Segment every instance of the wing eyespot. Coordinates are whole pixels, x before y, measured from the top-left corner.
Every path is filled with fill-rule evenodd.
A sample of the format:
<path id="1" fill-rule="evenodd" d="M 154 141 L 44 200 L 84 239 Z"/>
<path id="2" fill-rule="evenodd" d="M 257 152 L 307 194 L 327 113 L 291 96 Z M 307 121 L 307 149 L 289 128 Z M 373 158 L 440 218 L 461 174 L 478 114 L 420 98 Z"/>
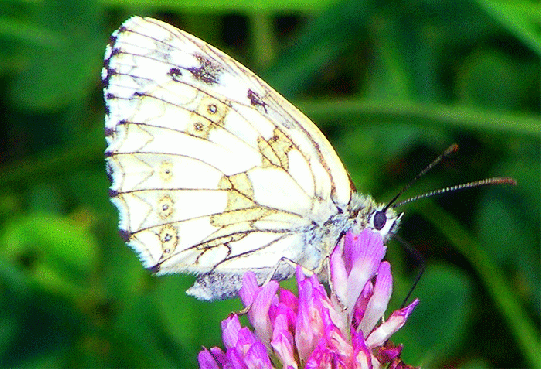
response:
<path id="1" fill-rule="evenodd" d="M 172 253 L 173 253 L 177 245 L 178 245 L 179 239 L 176 228 L 172 224 L 168 224 L 163 226 L 159 232 L 158 237 L 162 245 L 162 251 L 163 253 L 162 258 L 163 258 Z"/>
<path id="2" fill-rule="evenodd" d="M 157 205 L 158 212 L 158 216 L 163 220 L 170 218 L 173 214 L 174 205 L 174 201 L 172 199 L 169 195 L 165 195 L 158 200 L 158 207 Z"/>
<path id="3" fill-rule="evenodd" d="M 213 115 L 217 113 L 218 111 L 218 107 L 214 104 L 209 104 L 207 107 L 207 111 L 211 114 Z"/>
<path id="4" fill-rule="evenodd" d="M 172 180 L 173 176 L 173 164 L 169 161 L 165 160 L 163 161 L 162 161 L 159 167 L 158 173 L 161 180 L 165 182 L 169 182 Z"/>

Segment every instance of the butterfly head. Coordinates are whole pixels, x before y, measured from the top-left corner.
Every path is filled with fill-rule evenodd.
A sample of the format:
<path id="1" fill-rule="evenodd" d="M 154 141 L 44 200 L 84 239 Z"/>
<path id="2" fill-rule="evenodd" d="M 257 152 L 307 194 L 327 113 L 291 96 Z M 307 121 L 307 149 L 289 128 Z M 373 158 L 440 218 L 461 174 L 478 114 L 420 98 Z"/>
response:
<path id="1" fill-rule="evenodd" d="M 375 231 L 381 234 L 384 240 L 388 239 L 391 236 L 397 231 L 399 223 L 403 213 L 398 213 L 393 209 L 386 206 L 378 206 L 369 214 L 368 219 L 368 226 Z"/>
<path id="2" fill-rule="evenodd" d="M 380 233 L 384 241 L 390 238 L 397 230 L 403 213 L 399 213 L 392 207 L 387 204 L 377 204 L 370 196 L 362 195 L 357 193 L 351 198 L 349 214 L 351 214 L 350 218 L 352 222 L 352 228 L 354 233 L 360 233 L 363 229 L 368 228 L 376 232 Z"/>

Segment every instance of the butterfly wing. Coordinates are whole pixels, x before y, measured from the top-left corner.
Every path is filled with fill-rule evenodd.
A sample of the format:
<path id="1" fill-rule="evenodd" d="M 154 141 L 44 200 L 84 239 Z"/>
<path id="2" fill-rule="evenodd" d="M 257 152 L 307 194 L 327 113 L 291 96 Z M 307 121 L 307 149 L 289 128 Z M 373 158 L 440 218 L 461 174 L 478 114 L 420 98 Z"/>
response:
<path id="1" fill-rule="evenodd" d="M 318 269 L 329 250 L 317 243 L 317 230 L 351 200 L 351 184 L 348 176 L 332 147 L 314 124 L 282 97 L 250 71 L 223 53 L 195 37 L 157 20 L 134 17 L 127 21 L 113 35 L 107 50 L 102 77 L 107 108 L 106 125 L 106 160 L 111 182 L 111 197 L 120 214 L 120 229 L 127 243 L 138 252 L 142 264 L 160 274 L 180 272 L 202 274 L 189 292 L 199 298 L 210 299 L 229 297 L 236 294 L 244 271 L 254 270 L 261 282 L 272 273 L 275 279 L 287 278 L 292 272 L 291 264 L 299 264 L 310 270 Z"/>

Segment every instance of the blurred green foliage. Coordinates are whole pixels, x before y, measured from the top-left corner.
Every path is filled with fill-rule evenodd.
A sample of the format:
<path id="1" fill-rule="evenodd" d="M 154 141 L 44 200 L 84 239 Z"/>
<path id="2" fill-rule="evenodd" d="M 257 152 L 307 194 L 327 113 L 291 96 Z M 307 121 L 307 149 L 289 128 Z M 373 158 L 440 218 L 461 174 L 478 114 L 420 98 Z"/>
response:
<path id="1" fill-rule="evenodd" d="M 393 340 L 404 345 L 405 362 L 426 367 L 540 367 L 541 258 L 540 253 L 540 107 L 541 5 L 532 1 L 305 1 L 102 1 L 8 1 L 0 3 L 0 86 L 1 90 L 0 173 L 0 365 L 7 367 L 194 367 L 200 346 L 221 346 L 219 322 L 242 305 L 236 300 L 204 304 L 186 296 L 185 291 L 195 279 L 191 276 L 151 277 L 117 235 L 118 214 L 107 198 L 108 184 L 104 168 L 103 107 L 99 74 L 108 35 L 131 15 L 149 15 L 165 20 L 202 38 L 240 60 L 297 105 L 323 129 L 345 163 L 359 191 L 370 193 L 381 201 L 388 201 L 405 183 L 453 141 L 460 145 L 459 153 L 419 181 L 405 196 L 459 183 L 494 176 L 512 176 L 519 185 L 476 189 L 404 205 L 405 217 L 399 235 L 424 255 L 429 269 L 413 295 L 422 300 L 408 324 Z M 388 254 L 396 279 L 394 307 L 407 294 L 416 266 L 397 242 L 390 241 Z"/>

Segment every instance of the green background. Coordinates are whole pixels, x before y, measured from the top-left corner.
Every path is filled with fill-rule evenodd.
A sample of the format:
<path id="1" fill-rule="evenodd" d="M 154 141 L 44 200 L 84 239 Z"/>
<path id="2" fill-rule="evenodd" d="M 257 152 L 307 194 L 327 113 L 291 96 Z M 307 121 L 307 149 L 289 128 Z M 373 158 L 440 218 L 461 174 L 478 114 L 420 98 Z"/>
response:
<path id="1" fill-rule="evenodd" d="M 541 297 L 540 216 L 540 104 L 541 6 L 535 1 L 239 1 L 5 1 L 0 3 L 0 285 L 0 366 L 14 367 L 195 367 L 200 346 L 221 346 L 220 321 L 242 306 L 237 300 L 205 304 L 187 296 L 184 291 L 194 281 L 194 276 L 151 277 L 117 235 L 118 214 L 108 199 L 104 160 L 103 106 L 100 75 L 104 50 L 111 32 L 132 15 L 154 16 L 192 33 L 240 60 L 306 113 L 327 135 L 348 169 L 358 190 L 385 202 L 446 147 L 455 142 L 461 147 L 458 153 L 417 182 L 402 198 L 443 187 L 493 176 L 509 176 L 518 180 L 518 186 L 490 186 L 407 204 L 399 236 L 426 256 L 427 270 L 413 296 L 422 300 L 405 328 L 391 340 L 404 345 L 403 357 L 407 363 L 427 367 L 541 367 L 540 326 Z M 395 274 L 394 308 L 407 295 L 418 265 L 398 242 L 391 240 L 387 253 Z"/>

